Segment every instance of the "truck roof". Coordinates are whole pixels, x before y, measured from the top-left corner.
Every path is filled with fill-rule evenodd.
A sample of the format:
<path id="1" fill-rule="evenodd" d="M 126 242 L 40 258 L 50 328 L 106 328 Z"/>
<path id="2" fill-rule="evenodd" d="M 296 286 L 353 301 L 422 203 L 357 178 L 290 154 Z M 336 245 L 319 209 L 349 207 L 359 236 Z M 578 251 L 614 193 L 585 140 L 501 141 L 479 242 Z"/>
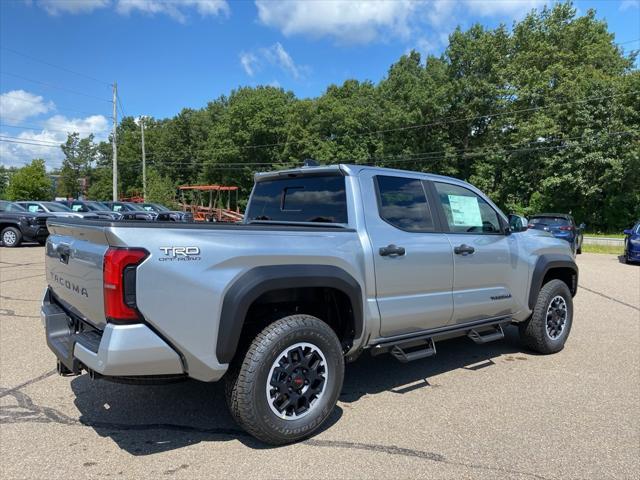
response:
<path id="1" fill-rule="evenodd" d="M 300 167 L 275 171 L 261 172 L 255 174 L 254 179 L 257 182 L 270 178 L 283 176 L 296 175 L 332 173 L 340 173 L 351 176 L 356 176 L 363 170 L 371 170 L 378 171 L 382 175 L 392 173 L 418 175 L 430 180 L 445 180 L 467 186 L 471 186 L 467 182 L 451 177 L 428 173 L 400 169 L 396 169 L 366 165 L 346 164 L 331 164 L 318 166 Z"/>

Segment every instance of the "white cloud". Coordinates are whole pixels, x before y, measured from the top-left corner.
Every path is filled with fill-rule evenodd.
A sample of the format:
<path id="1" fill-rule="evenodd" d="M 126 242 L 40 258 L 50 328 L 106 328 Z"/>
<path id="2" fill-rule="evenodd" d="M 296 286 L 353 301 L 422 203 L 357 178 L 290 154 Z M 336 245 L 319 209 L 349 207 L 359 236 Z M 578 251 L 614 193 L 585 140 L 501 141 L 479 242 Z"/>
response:
<path id="1" fill-rule="evenodd" d="M 215 16 L 229 13 L 229 7 L 226 0 L 118 0 L 116 8 L 117 12 L 124 15 L 128 15 L 135 11 L 139 11 L 150 15 L 161 14 L 165 14 L 182 23 L 186 21 L 187 16 L 184 10 L 190 8 L 195 8 L 198 13 L 202 16 Z"/>
<path id="2" fill-rule="evenodd" d="M 216 16 L 222 14 L 228 15 L 230 11 L 227 0 L 35 0 L 36 5 L 42 8 L 51 15 L 58 15 L 66 13 L 73 14 L 86 14 L 98 9 L 115 7 L 116 12 L 122 15 L 129 15 L 135 11 L 151 15 L 160 14 L 165 14 L 178 21 L 184 23 L 188 17 L 187 10 L 193 9 L 202 16 Z M 33 0 L 24 0 L 30 4 Z"/>
<path id="3" fill-rule="evenodd" d="M 490 16 L 505 15 L 513 18 L 517 18 L 525 15 L 531 10 L 535 8 L 541 7 L 549 1 L 547 0 L 493 0 L 489 1 L 467 0 L 463 0 L 470 12 L 483 16 Z"/>
<path id="4" fill-rule="evenodd" d="M 34 131 L 25 130 L 18 133 L 4 131 L 0 133 L 7 141 L 0 141 L 0 164 L 20 166 L 29 162 L 34 158 L 44 158 L 48 169 L 61 166 L 63 155 L 59 146 L 66 141 L 68 133 L 78 132 L 82 138 L 93 132 L 95 142 L 107 140 L 109 132 L 109 122 L 107 118 L 101 115 L 94 115 L 83 118 L 70 118 L 60 115 L 55 115 L 42 122 L 42 129 Z"/>
<path id="5" fill-rule="evenodd" d="M 53 102 L 45 102 L 42 96 L 32 94 L 23 90 L 13 90 L 0 95 L 0 116 L 4 123 L 18 123 L 27 118 L 46 113 L 54 108 Z"/>
<path id="6" fill-rule="evenodd" d="M 640 9 L 640 0 L 623 0 L 620 5 L 619 8 L 620 11 L 624 11 L 629 10 L 635 8 Z"/>
<path id="7" fill-rule="evenodd" d="M 367 43 L 384 34 L 391 33 L 395 36 L 407 37 L 410 31 L 409 23 L 411 15 L 425 2 L 406 0 L 320 0 L 303 2 L 292 0 L 277 2 L 266 0 L 256 0 L 259 19 L 264 25 L 277 28 L 286 36 L 301 34 L 317 37 L 329 37 L 345 43 Z"/>
<path id="8" fill-rule="evenodd" d="M 281 43 L 278 42 L 268 47 L 260 48 L 251 52 L 240 52 L 240 63 L 248 76 L 253 76 L 267 66 L 275 67 L 285 72 L 296 80 L 302 78 L 309 70 L 308 66 L 301 65 L 297 65 L 289 53 L 284 48 Z"/>
<path id="9" fill-rule="evenodd" d="M 109 6 L 111 0 L 37 0 L 36 4 L 45 9 L 50 15 L 58 15 L 64 13 L 76 14 L 89 13 L 95 10 Z"/>
<path id="10" fill-rule="evenodd" d="M 255 71 L 258 64 L 258 59 L 254 53 L 248 52 L 241 52 L 240 57 L 240 62 L 247 75 L 252 76 L 255 74 Z"/>

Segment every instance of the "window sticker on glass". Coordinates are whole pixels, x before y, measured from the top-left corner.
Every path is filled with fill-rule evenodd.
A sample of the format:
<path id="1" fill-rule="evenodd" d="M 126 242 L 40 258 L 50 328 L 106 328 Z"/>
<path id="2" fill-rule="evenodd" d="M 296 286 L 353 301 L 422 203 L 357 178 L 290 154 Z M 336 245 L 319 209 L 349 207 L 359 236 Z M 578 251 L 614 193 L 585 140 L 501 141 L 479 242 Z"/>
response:
<path id="1" fill-rule="evenodd" d="M 448 197 L 454 226 L 482 226 L 483 224 L 477 197 L 456 195 L 449 194 Z"/>

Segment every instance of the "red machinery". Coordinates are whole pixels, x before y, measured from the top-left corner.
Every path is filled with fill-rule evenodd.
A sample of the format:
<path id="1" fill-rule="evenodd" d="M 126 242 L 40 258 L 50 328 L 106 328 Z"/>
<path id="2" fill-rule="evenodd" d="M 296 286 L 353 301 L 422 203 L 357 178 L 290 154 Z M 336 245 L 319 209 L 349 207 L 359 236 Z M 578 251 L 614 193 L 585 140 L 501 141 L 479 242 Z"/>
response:
<path id="1" fill-rule="evenodd" d="M 179 186 L 181 197 L 181 204 L 182 210 L 192 212 L 195 221 L 239 222 L 243 220 L 243 214 L 240 212 L 238 204 L 238 193 L 239 187 L 235 186 L 208 185 Z M 193 192 L 191 203 L 186 202 L 185 194 L 188 191 Z M 235 192 L 235 210 L 231 208 L 232 200 L 232 192 Z M 209 193 L 208 198 L 208 205 L 205 205 L 205 197 L 207 192 Z M 225 204 L 225 196 L 224 192 L 227 192 Z"/>

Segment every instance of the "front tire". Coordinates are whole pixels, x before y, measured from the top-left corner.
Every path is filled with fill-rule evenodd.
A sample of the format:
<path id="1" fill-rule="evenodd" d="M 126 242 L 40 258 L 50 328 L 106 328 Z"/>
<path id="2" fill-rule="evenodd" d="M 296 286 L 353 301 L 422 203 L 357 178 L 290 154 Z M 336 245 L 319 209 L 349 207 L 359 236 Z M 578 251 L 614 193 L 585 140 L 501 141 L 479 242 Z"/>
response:
<path id="1" fill-rule="evenodd" d="M 4 246 L 10 248 L 18 247 L 21 243 L 22 239 L 22 235 L 19 229 L 12 227 L 6 227 L 1 233 L 0 237 Z"/>
<path id="2" fill-rule="evenodd" d="M 240 364 L 232 365 L 226 377 L 226 391 L 227 401 L 231 414 L 241 427 L 258 439 L 271 445 L 280 445 L 298 441 L 311 435 L 326 421 L 335 406 L 342 387 L 344 375 L 344 360 L 340 342 L 335 333 L 326 323 L 311 315 L 292 315 L 278 320 L 269 325 L 256 336 Z"/>
<path id="3" fill-rule="evenodd" d="M 562 280 L 554 279 L 545 284 L 539 292 L 532 316 L 525 322 L 519 326 L 521 340 L 529 348 L 541 354 L 549 354 L 558 352 L 562 350 L 569 335 L 572 326 L 573 310 L 572 295 L 567 285 Z"/>

